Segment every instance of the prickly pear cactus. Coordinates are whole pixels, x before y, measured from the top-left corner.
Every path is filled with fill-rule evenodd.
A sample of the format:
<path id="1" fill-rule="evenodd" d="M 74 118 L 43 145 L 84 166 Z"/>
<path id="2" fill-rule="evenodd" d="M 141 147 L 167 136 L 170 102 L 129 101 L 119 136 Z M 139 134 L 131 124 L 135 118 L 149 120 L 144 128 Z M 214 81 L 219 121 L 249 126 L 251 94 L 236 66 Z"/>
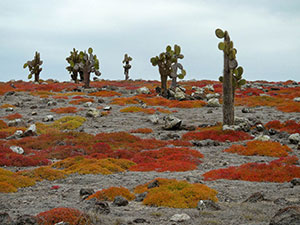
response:
<path id="1" fill-rule="evenodd" d="M 129 78 L 129 70 L 131 67 L 132 66 L 128 63 L 133 60 L 132 59 L 129 55 L 128 57 L 128 54 L 125 54 L 124 56 L 124 60 L 122 61 L 123 65 L 125 62 L 125 65 L 123 66 L 124 70 L 125 80 L 128 80 Z"/>
<path id="2" fill-rule="evenodd" d="M 26 62 L 23 67 L 25 69 L 27 67 L 29 68 L 30 74 L 28 75 L 28 79 L 31 79 L 34 74 L 34 80 L 35 82 L 39 82 L 39 77 L 40 73 L 42 70 L 43 69 L 39 67 L 44 63 L 42 62 L 44 61 L 40 60 L 40 53 L 36 52 L 35 51 L 35 55 L 33 60 L 29 61 Z"/>
<path id="3" fill-rule="evenodd" d="M 76 68 L 75 70 L 75 65 L 79 63 L 80 63 L 80 59 L 78 51 L 74 48 L 73 47 L 73 51 L 70 52 L 70 56 L 66 58 L 66 61 L 70 64 L 66 68 L 71 75 L 71 79 L 75 81 L 75 83 L 78 83 L 78 75 L 80 72 L 79 68 Z"/>
<path id="4" fill-rule="evenodd" d="M 177 84 L 177 80 L 176 82 L 177 77 L 181 79 L 183 79 L 186 74 L 186 72 L 183 68 L 183 67 L 179 62 L 178 64 L 178 59 L 183 59 L 184 57 L 181 53 L 181 49 L 179 45 L 174 45 L 174 49 L 173 51 L 171 46 L 167 46 L 166 48 L 166 52 L 162 52 L 159 56 L 152 57 L 150 60 L 153 66 L 158 66 L 160 75 L 161 77 L 161 95 L 165 97 L 167 97 L 167 81 L 168 77 L 172 78 L 172 88 L 176 88 Z M 179 68 L 181 71 L 180 75 L 177 72 Z"/>
<path id="5" fill-rule="evenodd" d="M 84 82 L 84 86 L 85 88 L 89 88 L 90 80 L 90 75 L 91 73 L 95 73 L 96 76 L 100 76 L 101 74 L 99 70 L 99 60 L 98 60 L 96 55 L 93 55 L 93 50 L 94 49 L 90 48 L 88 49 L 88 53 L 81 51 L 79 54 L 80 62 L 75 64 L 74 67 L 75 70 L 79 70 L 78 71 L 83 73 Z"/>
<path id="6" fill-rule="evenodd" d="M 223 84 L 223 124 L 230 125 L 234 125 L 234 100 L 235 92 L 236 88 L 239 88 L 247 82 L 243 78 L 242 80 L 243 69 L 240 65 L 239 67 L 236 58 L 237 51 L 234 47 L 233 43 L 230 39 L 228 32 L 220 29 L 216 29 L 215 33 L 218 38 L 223 39 L 224 37 L 224 41 L 219 43 L 218 46 L 219 50 L 223 51 L 224 55 L 224 64 L 223 75 L 219 79 Z"/>

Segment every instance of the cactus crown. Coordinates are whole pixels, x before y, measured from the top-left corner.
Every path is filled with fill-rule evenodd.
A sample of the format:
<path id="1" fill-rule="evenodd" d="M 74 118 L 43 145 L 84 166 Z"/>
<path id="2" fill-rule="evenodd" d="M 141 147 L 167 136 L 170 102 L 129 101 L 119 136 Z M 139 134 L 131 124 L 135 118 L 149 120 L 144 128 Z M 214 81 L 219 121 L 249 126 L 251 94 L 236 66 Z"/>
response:
<path id="1" fill-rule="evenodd" d="M 232 41 L 229 42 L 224 40 L 224 41 L 219 43 L 218 45 L 218 49 L 224 52 L 224 54 L 228 56 L 229 58 L 229 68 L 232 75 L 232 84 L 234 89 L 239 88 L 246 83 L 246 79 L 242 79 L 243 69 L 240 65 L 239 67 L 236 58 L 237 51 Z M 224 38 L 229 35 L 227 31 L 224 31 L 218 28 L 215 32 L 216 36 L 221 39 Z M 219 79 L 222 83 L 223 81 L 223 76 L 220 76 Z"/>
<path id="2" fill-rule="evenodd" d="M 40 52 L 39 54 L 36 50 L 35 54 L 34 59 L 30 61 L 27 61 L 23 66 L 24 70 L 27 66 L 29 68 L 30 74 L 28 75 L 28 79 L 31 79 L 32 77 L 32 75 L 39 76 L 39 75 L 42 70 L 43 69 L 39 67 L 44 63 L 42 62 L 44 61 L 40 60 Z"/>
<path id="3" fill-rule="evenodd" d="M 128 64 L 131 60 L 132 62 L 132 57 L 128 56 L 128 54 L 126 54 L 125 53 L 124 58 L 122 62 L 123 63 L 127 63 Z"/>
<path id="4" fill-rule="evenodd" d="M 75 64 L 80 63 L 80 59 L 79 55 L 78 50 L 77 51 L 74 47 L 73 49 L 74 50 L 70 52 L 70 56 L 66 58 L 66 60 L 70 65 L 67 67 L 66 68 L 69 72 L 70 73 L 79 72 L 77 68 L 77 70 L 75 70 Z"/>
<path id="5" fill-rule="evenodd" d="M 89 47 L 88 52 L 87 54 L 86 51 L 81 51 L 79 54 L 80 63 L 75 64 L 74 68 L 75 70 L 86 71 L 89 73 L 93 72 L 96 74 L 94 75 L 100 76 L 101 74 L 99 70 L 100 67 L 99 60 L 98 60 L 96 55 L 93 55 L 93 49 Z"/>
<path id="6" fill-rule="evenodd" d="M 175 44 L 174 46 L 174 50 L 172 50 L 172 48 L 169 44 L 166 48 L 166 52 L 163 52 L 158 55 L 160 56 L 151 57 L 150 61 L 154 67 L 158 65 L 160 67 L 160 71 L 165 73 L 161 75 L 164 75 L 172 77 L 177 72 L 177 68 L 181 69 L 181 73 L 176 75 L 178 78 L 183 79 L 186 74 L 186 71 L 185 71 L 180 63 L 178 63 L 178 59 L 183 59 L 185 55 L 181 54 L 181 50 L 180 46 Z"/>

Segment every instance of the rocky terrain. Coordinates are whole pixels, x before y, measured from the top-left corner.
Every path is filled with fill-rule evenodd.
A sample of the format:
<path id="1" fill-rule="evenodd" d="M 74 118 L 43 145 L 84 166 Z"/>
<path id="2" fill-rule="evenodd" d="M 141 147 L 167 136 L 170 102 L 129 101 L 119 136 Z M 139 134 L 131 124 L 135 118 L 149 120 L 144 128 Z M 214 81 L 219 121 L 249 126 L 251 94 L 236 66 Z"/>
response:
<path id="1" fill-rule="evenodd" d="M 282 183 L 272 182 L 256 182 L 222 179 L 210 181 L 204 179 L 202 175 L 211 170 L 236 166 L 251 162 L 264 163 L 269 162 L 277 158 L 265 156 L 246 156 L 222 152 L 234 143 L 205 140 L 203 141 L 190 141 L 194 145 L 190 148 L 200 151 L 204 156 L 196 170 L 181 172 L 157 172 L 153 171 L 143 172 L 129 171 L 107 175 L 99 174 L 73 174 L 64 179 L 50 181 L 46 180 L 40 181 L 36 185 L 24 188 L 19 188 L 17 192 L 11 193 L 0 193 L 0 224 L 9 224 L 10 219 L 19 222 L 18 224 L 34 224 L 30 216 L 24 217 L 24 215 L 35 216 L 41 212 L 60 207 L 68 207 L 94 213 L 93 224 L 155 224 L 159 225 L 176 224 L 238 225 L 245 224 L 261 225 L 272 224 L 300 224 L 300 176 L 291 181 Z M 142 138 L 152 138 L 160 140 L 180 139 L 187 132 L 196 128 L 215 125 L 222 121 L 222 107 L 217 104 L 212 107 L 190 108 L 170 108 L 158 106 L 165 109 L 173 110 L 171 116 L 175 117 L 181 121 L 180 125 L 171 130 L 165 128 L 168 115 L 159 112 L 152 115 L 140 112 L 136 113 L 124 113 L 119 111 L 127 106 L 111 104 L 112 100 L 119 96 L 109 97 L 95 97 L 87 96 L 87 92 L 100 91 L 100 89 L 81 90 L 86 93 L 86 97 L 93 98 L 95 102 L 88 104 L 84 103 L 74 106 L 80 109 L 75 114 L 88 119 L 76 131 L 93 134 L 123 131 L 128 132 L 138 128 L 151 128 L 153 132 L 145 134 L 141 133 L 133 134 Z M 131 191 L 138 185 L 144 184 L 156 178 L 166 178 L 204 184 L 217 191 L 218 202 L 214 203 L 204 202 L 199 202 L 197 208 L 175 208 L 147 206 L 136 200 L 118 204 L 108 201 L 97 206 L 94 200 L 83 200 L 83 192 L 96 191 L 115 186 L 122 186 L 127 188 Z M 43 98 L 39 96 L 34 96 L 28 92 L 8 92 L 0 97 L 0 105 L 9 104 L 17 106 L 13 108 L 0 108 L 0 116 L 5 122 L 10 123 L 3 117 L 13 113 L 18 113 L 22 115 L 20 121 L 11 122 L 11 126 L 15 125 L 28 127 L 38 122 L 49 123 L 67 115 L 54 113 L 50 109 L 70 106 L 69 99 L 55 99 L 50 96 Z M 269 121 L 278 120 L 282 122 L 290 120 L 300 123 L 300 116 L 299 112 L 288 113 L 280 111 L 273 107 L 259 106 L 249 109 L 244 106 L 236 106 L 235 111 L 235 116 L 249 122 L 251 128 L 247 132 L 255 137 L 265 135 L 271 140 L 289 146 L 293 151 L 288 155 L 300 157 L 300 152 L 298 142 L 289 140 L 290 134 L 283 132 L 272 133 L 263 126 Z M 122 97 L 136 96 L 136 90 L 130 90 L 120 87 L 108 86 L 101 89 L 122 93 Z M 108 115 L 87 116 L 91 108 L 98 109 L 102 112 L 109 111 Z M 29 168 L 1 166 L 14 172 Z M 146 108 L 156 108 L 142 102 L 136 105 Z M 270 87 L 277 88 L 278 84 L 268 84 Z M 157 117 L 159 121 L 153 121 L 153 115 Z M 241 141 L 233 144 L 243 144 L 247 141 Z M 286 209 L 285 211 L 277 214 L 280 209 Z M 292 87 L 300 87 L 297 83 Z M 259 87 L 259 84 L 251 84 L 255 86 Z"/>

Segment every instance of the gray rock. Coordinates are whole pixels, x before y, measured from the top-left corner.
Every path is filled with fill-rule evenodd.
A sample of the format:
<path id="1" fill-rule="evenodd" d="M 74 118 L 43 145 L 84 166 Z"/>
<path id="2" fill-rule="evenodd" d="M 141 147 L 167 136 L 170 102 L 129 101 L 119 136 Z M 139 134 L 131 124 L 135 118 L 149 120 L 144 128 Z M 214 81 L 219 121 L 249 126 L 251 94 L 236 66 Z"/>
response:
<path id="1" fill-rule="evenodd" d="M 291 180 L 291 184 L 294 186 L 300 186 L 300 178 L 295 178 Z"/>
<path id="2" fill-rule="evenodd" d="M 13 127 L 26 126 L 25 122 L 23 120 L 19 119 L 15 119 L 15 120 L 8 121 L 7 125 L 10 127 Z"/>
<path id="3" fill-rule="evenodd" d="M 207 103 L 207 107 L 219 107 L 222 105 L 219 103 L 219 99 L 215 98 L 211 98 L 213 99 L 209 99 Z"/>
<path id="4" fill-rule="evenodd" d="M 270 225 L 299 225 L 300 223 L 300 206 L 290 206 L 279 210 L 273 217 L 270 222 Z"/>
<path id="5" fill-rule="evenodd" d="M 143 193 L 136 195 L 135 201 L 137 202 L 141 202 L 146 198 L 147 194 L 147 192 L 143 192 Z"/>
<path id="6" fill-rule="evenodd" d="M 211 99 L 216 98 L 220 98 L 220 94 L 218 93 L 214 93 L 212 94 L 207 94 L 206 97 L 208 100 Z"/>
<path id="7" fill-rule="evenodd" d="M 164 122 L 164 127 L 162 127 L 166 130 L 174 130 L 179 129 L 182 122 L 183 121 L 178 118 L 171 115 L 168 115 L 163 118 Z"/>
<path id="8" fill-rule="evenodd" d="M 137 94 L 151 94 L 151 91 L 146 87 L 142 87 L 136 90 Z"/>
<path id="9" fill-rule="evenodd" d="M 170 219 L 170 221 L 177 222 L 183 222 L 191 219 L 191 217 L 185 213 L 181 214 L 174 214 Z"/>
<path id="10" fill-rule="evenodd" d="M 34 116 L 35 115 L 37 115 L 37 112 L 34 111 L 30 114 Z"/>
<path id="11" fill-rule="evenodd" d="M 30 215 L 22 215 L 18 217 L 15 222 L 14 225 L 38 225 L 37 218 L 37 217 Z"/>
<path id="12" fill-rule="evenodd" d="M 256 129 L 260 132 L 264 131 L 264 126 L 261 124 L 257 124 L 256 127 Z"/>
<path id="13" fill-rule="evenodd" d="M 262 193 L 258 192 L 257 192 L 253 194 L 243 202 L 249 202 L 254 203 L 265 200 L 264 195 Z"/>
<path id="14" fill-rule="evenodd" d="M 18 154 L 24 154 L 24 151 L 22 147 L 16 146 L 10 146 L 10 149 L 14 152 Z"/>
<path id="15" fill-rule="evenodd" d="M 117 206 L 125 206 L 129 204 L 128 200 L 121 196 L 116 196 L 114 199 L 113 203 L 112 204 L 112 205 Z"/>
<path id="16" fill-rule="evenodd" d="M 223 131 L 230 130 L 234 130 L 232 131 L 239 130 L 240 126 L 236 125 L 225 125 L 227 124 L 223 125 L 222 129 Z"/>
<path id="17" fill-rule="evenodd" d="M 95 193 L 95 191 L 93 189 L 89 188 L 84 188 L 80 189 L 80 194 L 79 192 L 81 199 L 85 199 L 89 196 Z"/>
<path id="18" fill-rule="evenodd" d="M 21 130 L 16 130 L 13 136 L 17 138 L 21 138 L 23 135 L 23 131 Z"/>
<path id="19" fill-rule="evenodd" d="M 57 105 L 57 102 L 51 101 L 50 101 L 46 104 L 49 106 L 53 106 Z"/>
<path id="20" fill-rule="evenodd" d="M 95 108 L 89 108 L 87 113 L 86 114 L 87 117 L 91 117 L 95 118 L 99 116 L 100 114 L 99 110 L 98 110 Z"/>
<path id="21" fill-rule="evenodd" d="M 132 221 L 135 223 L 148 223 L 146 219 L 142 218 L 137 218 Z"/>
<path id="22" fill-rule="evenodd" d="M 203 88 L 206 89 L 209 91 L 210 91 L 214 92 L 214 88 L 213 85 L 207 85 Z"/>
<path id="23" fill-rule="evenodd" d="M 12 225 L 13 223 L 12 219 L 11 218 L 8 213 L 4 212 L 0 212 L 0 225 Z"/>
<path id="24" fill-rule="evenodd" d="M 155 180 L 148 185 L 148 189 L 153 189 L 151 188 L 159 187 L 159 183 L 158 180 Z"/>
<path id="25" fill-rule="evenodd" d="M 289 139 L 290 143 L 294 144 L 298 144 L 300 141 L 300 134 L 298 133 L 293 133 L 295 134 L 291 134 L 288 139 Z"/>
<path id="26" fill-rule="evenodd" d="M 97 200 L 96 198 L 92 198 L 94 199 L 86 200 L 83 202 L 88 205 L 85 208 L 85 212 L 96 214 L 102 214 L 106 215 L 110 213 L 110 208 L 107 202 Z"/>
<path id="27" fill-rule="evenodd" d="M 148 117 L 148 121 L 149 121 L 153 124 L 158 124 L 159 120 L 159 117 L 156 115 L 152 115 Z"/>
<path id="28" fill-rule="evenodd" d="M 218 205 L 214 202 L 211 200 L 200 200 L 197 205 L 197 209 L 200 210 L 219 210 L 221 209 L 219 205 Z"/>

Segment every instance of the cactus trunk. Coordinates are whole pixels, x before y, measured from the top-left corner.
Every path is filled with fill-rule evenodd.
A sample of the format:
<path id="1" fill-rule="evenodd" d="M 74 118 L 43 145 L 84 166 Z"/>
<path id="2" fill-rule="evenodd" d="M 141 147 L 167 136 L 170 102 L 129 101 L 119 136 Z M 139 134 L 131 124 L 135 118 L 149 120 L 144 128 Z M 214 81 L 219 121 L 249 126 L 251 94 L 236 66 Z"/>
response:
<path id="1" fill-rule="evenodd" d="M 229 125 L 233 125 L 234 123 L 234 106 L 233 93 L 234 95 L 232 84 L 232 73 L 229 67 L 229 56 L 224 52 L 224 65 L 223 78 L 224 76 L 223 85 L 223 124 Z M 229 46 L 230 42 L 230 38 L 227 32 L 226 31 L 224 39 L 225 45 L 228 44 Z"/>
<path id="2" fill-rule="evenodd" d="M 172 77 L 172 81 L 171 86 L 170 88 L 175 91 L 176 90 L 177 82 L 177 75 L 176 77 Z"/>
<path id="3" fill-rule="evenodd" d="M 35 82 L 39 82 L 39 73 L 36 73 L 34 77 L 36 78 L 34 78 Z"/>
<path id="4" fill-rule="evenodd" d="M 86 69 L 83 73 L 84 83 L 84 88 L 90 88 L 90 74 Z"/>
<path id="5" fill-rule="evenodd" d="M 164 75 L 161 74 L 161 94 L 163 97 L 167 97 L 168 96 L 167 91 L 167 80 L 168 76 Z"/>

